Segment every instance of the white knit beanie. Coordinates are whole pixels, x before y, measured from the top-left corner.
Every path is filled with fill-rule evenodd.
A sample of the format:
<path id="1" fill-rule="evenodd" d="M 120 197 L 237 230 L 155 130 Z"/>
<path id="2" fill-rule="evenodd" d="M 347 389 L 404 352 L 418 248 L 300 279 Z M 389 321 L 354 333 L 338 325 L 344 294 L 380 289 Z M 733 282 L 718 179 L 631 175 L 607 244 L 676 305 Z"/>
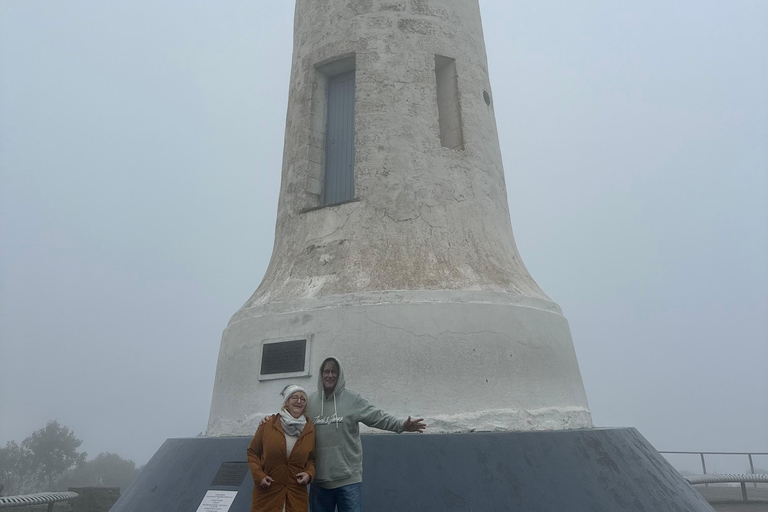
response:
<path id="1" fill-rule="evenodd" d="M 299 392 L 303 393 L 306 398 L 307 394 L 303 387 L 296 385 L 288 385 L 281 393 L 284 399 L 283 404 L 284 406 L 288 400 L 294 393 Z"/>

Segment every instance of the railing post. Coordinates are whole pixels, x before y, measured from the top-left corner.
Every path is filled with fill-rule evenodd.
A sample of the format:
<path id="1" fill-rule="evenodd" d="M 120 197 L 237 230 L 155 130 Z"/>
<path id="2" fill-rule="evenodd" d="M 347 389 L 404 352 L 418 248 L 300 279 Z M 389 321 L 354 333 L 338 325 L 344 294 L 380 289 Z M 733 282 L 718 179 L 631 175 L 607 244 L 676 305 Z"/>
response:
<path id="1" fill-rule="evenodd" d="M 55 502 L 54 503 L 53 501 L 49 503 L 47 508 L 47 512 L 53 512 L 53 510 Z"/>
<path id="2" fill-rule="evenodd" d="M 706 469 L 705 458 L 704 453 L 700 453 L 701 460 L 703 472 L 704 476 L 705 475 L 707 474 Z M 705 484 L 705 487 L 708 487 L 708 484 Z"/>
<path id="3" fill-rule="evenodd" d="M 745 482 L 741 482 L 740 481 L 743 500 L 744 502 L 748 501 L 748 498 L 746 488 L 746 484 Z"/>
<path id="4" fill-rule="evenodd" d="M 753 461 L 752 455 L 750 452 L 748 455 L 750 466 L 751 474 L 755 474 L 754 466 Z M 756 482 L 753 484 L 756 489 L 757 487 L 757 482 Z"/>

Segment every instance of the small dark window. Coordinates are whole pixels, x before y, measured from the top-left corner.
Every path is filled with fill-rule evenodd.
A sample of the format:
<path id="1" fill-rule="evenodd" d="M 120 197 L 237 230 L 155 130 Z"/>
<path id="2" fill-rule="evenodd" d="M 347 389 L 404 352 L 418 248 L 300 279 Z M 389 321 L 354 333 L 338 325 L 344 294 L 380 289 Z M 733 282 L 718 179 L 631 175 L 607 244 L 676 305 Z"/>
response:
<path id="1" fill-rule="evenodd" d="M 262 352 L 261 371 L 261 375 L 270 375 L 286 373 L 305 372 L 305 366 L 307 343 L 306 339 L 300 340 L 288 341 L 263 344 Z"/>

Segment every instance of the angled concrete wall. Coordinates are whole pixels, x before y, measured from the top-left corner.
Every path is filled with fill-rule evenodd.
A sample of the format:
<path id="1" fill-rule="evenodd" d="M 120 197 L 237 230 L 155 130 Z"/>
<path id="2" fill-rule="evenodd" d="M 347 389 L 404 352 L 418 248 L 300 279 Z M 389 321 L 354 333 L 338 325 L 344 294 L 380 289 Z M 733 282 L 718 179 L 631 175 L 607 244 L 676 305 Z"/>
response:
<path id="1" fill-rule="evenodd" d="M 634 429 L 590 429 L 565 432 L 483 433 L 447 435 L 362 435 L 364 452 L 363 507 L 366 512 L 390 512 L 394 510 L 451 511 L 628 512 L 713 512 L 712 508 L 692 486 Z M 209 489 L 237 491 L 229 512 L 249 512 L 253 481 L 249 472 L 228 486 L 214 484 L 222 463 L 245 463 L 249 437 L 174 439 L 166 441 L 111 510 L 115 512 L 187 512 L 195 510 Z"/>

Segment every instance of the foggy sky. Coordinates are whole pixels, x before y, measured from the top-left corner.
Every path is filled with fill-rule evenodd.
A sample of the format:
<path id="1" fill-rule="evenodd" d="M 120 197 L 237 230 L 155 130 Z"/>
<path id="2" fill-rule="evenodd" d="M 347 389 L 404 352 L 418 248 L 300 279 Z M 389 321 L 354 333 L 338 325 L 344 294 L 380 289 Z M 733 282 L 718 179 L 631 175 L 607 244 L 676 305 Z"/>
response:
<path id="1" fill-rule="evenodd" d="M 272 252 L 292 46 L 293 4 L 289 1 L 69 1 L 1 0 L 0 5 L 0 444 L 21 440 L 53 418 L 74 430 L 91 457 L 106 450 L 144 464 L 166 438 L 195 436 L 206 428 L 221 330 L 259 284 Z M 636 427 L 658 450 L 768 451 L 768 3 L 763 0 L 706 1 L 480 0 L 513 228 L 520 253 L 534 278 L 568 317 L 595 424 Z"/>

